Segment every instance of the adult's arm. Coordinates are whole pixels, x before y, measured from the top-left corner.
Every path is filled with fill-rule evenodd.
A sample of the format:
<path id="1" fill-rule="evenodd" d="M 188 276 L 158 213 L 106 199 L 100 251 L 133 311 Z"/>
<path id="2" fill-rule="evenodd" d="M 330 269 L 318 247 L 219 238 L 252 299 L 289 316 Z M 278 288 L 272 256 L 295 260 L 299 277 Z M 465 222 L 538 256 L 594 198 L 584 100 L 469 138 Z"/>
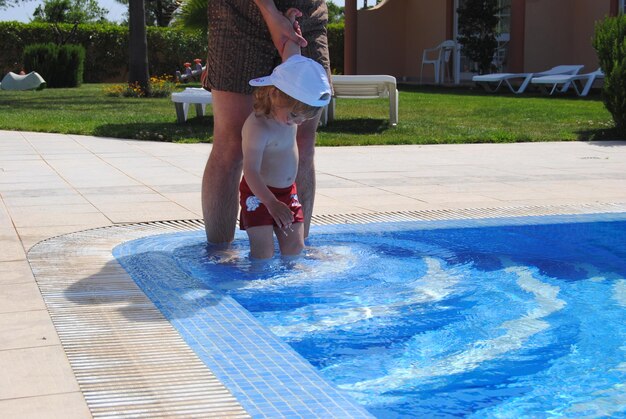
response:
<path id="1" fill-rule="evenodd" d="M 277 9 L 273 0 L 253 0 L 256 5 L 259 9 L 269 30 L 273 42 L 282 57 L 285 44 L 290 39 L 301 47 L 305 47 L 307 45 L 307 41 L 303 38 L 301 34 L 297 33 L 293 25 L 287 17 L 286 17 Z M 302 12 L 298 12 L 298 16 L 300 16 Z"/>

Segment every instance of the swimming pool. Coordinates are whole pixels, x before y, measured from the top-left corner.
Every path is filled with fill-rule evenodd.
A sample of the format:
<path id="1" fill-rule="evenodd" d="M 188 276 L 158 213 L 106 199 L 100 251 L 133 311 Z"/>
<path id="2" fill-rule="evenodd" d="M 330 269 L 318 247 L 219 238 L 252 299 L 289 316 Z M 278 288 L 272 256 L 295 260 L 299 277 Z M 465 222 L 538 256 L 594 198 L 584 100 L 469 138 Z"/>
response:
<path id="1" fill-rule="evenodd" d="M 308 253 L 297 261 L 283 261 L 278 258 L 264 264 L 252 263 L 246 258 L 247 242 L 241 234 L 230 252 L 206 248 L 203 231 L 154 236 L 121 244 L 113 254 L 201 357 L 253 415 L 266 412 L 269 403 L 276 413 L 289 411 L 291 396 L 258 399 L 253 395 L 267 390 L 232 377 L 254 373 L 241 367 L 278 348 L 286 342 L 311 363 L 332 386 L 321 388 L 317 381 L 306 389 L 303 404 L 328 396 L 341 401 L 346 417 L 364 414 L 349 404 L 352 398 L 377 417 L 449 417 L 460 416 L 493 417 L 603 416 L 624 417 L 626 410 L 626 266 L 626 214 L 536 217 L 458 221 L 443 221 L 331 226 L 313 228 Z M 311 374 L 297 356 L 287 363 L 261 380 L 264 388 L 296 370 Z M 227 316 L 210 317 L 217 306 L 228 305 Z M 230 355 L 225 354 L 225 334 L 232 337 Z M 232 361 L 226 358 L 246 353 L 244 359 Z M 303 378 L 294 377 L 302 388 Z"/>

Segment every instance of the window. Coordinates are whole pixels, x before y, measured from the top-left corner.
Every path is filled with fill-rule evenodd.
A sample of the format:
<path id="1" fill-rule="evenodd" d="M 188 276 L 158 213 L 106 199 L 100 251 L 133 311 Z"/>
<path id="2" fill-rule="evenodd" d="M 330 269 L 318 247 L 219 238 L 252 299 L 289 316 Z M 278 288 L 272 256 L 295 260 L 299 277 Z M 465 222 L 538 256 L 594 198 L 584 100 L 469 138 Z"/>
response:
<path id="1" fill-rule="evenodd" d="M 511 7 L 511 0 L 498 0 L 499 11 L 497 14 L 500 20 L 496 29 L 497 34 L 497 38 L 499 42 L 508 42 L 510 38 Z M 625 0 L 621 0 L 622 2 Z"/>

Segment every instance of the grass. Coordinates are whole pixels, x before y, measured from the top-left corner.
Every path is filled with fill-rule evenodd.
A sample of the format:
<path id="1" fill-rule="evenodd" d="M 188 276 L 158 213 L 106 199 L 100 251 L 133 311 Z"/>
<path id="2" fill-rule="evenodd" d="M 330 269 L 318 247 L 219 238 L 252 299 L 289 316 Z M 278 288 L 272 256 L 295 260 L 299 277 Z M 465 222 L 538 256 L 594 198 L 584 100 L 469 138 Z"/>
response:
<path id="1" fill-rule="evenodd" d="M 487 94 L 478 89 L 468 87 L 446 88 L 400 86 L 399 123 L 394 129 L 388 126 L 388 102 L 384 100 L 361 100 L 339 99 L 336 108 L 336 119 L 330 126 L 319 128 L 318 145 L 324 146 L 386 144 L 418 144 L 594 140 L 614 138 L 613 123 L 598 94 L 583 99 L 571 96 L 547 97 L 534 92 L 518 96 L 507 94 Z M 12 130 L 67 133 L 134 139 L 181 142 L 211 142 L 213 119 L 208 106 L 208 115 L 201 118 L 195 117 L 195 108 L 190 106 L 190 118 L 186 124 L 177 124 L 174 107 L 169 98 L 143 99 L 105 96 L 105 84 L 85 84 L 79 88 L 67 89 L 45 89 L 41 91 L 0 91 L 0 130 Z"/>

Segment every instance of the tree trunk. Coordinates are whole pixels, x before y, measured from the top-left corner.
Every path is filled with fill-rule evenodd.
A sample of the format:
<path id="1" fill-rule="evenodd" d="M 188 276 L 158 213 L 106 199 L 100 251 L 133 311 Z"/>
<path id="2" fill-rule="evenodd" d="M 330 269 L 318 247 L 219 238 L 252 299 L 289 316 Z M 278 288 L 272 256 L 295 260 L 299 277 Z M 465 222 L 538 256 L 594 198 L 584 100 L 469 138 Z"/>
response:
<path id="1" fill-rule="evenodd" d="M 149 79 L 147 46 L 147 38 L 144 0 L 129 0 L 129 84 L 137 83 L 145 94 L 149 94 L 150 90 Z"/>

